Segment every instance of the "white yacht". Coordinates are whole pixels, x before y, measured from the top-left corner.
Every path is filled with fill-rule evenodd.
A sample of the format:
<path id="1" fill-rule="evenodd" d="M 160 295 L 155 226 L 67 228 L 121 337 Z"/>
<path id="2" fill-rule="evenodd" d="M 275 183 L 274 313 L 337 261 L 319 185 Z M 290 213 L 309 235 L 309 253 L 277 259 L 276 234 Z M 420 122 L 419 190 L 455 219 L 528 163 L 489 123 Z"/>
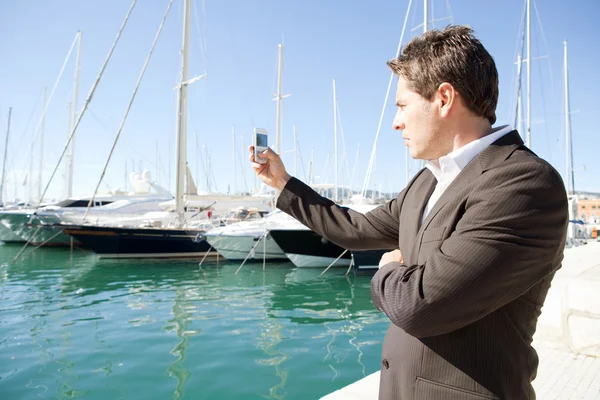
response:
<path id="1" fill-rule="evenodd" d="M 79 197 L 77 198 L 70 198 L 57 203 L 43 206 L 36 209 L 32 207 L 0 211 L 0 224 L 3 228 L 0 232 L 0 240 L 7 242 L 29 242 L 35 244 L 62 246 L 70 244 L 71 239 L 51 225 L 63 222 L 62 215 L 83 218 L 90 202 L 91 197 Z M 129 213 L 142 212 L 153 210 L 160 210 L 160 204 L 172 198 L 171 194 L 155 182 L 151 181 L 150 173 L 146 170 L 140 175 L 133 173 L 129 177 L 135 191 L 128 193 L 117 190 L 94 196 L 88 216 L 107 214 L 111 216 L 110 212 L 121 207 Z"/>
<path id="2" fill-rule="evenodd" d="M 331 265 L 335 267 L 349 267 L 352 259 L 351 252 L 333 243 L 306 227 L 302 228 L 296 225 L 271 229 L 270 235 L 273 239 L 279 248 L 283 250 L 288 259 L 297 267 L 305 268 L 316 267 L 327 267 Z M 350 204 L 345 206 L 361 213 L 365 213 L 379 206 L 375 204 Z"/>
<path id="3" fill-rule="evenodd" d="M 252 221 L 244 221 L 213 229 L 206 232 L 204 236 L 210 245 L 222 256 L 229 260 L 243 260 L 247 258 L 253 260 L 288 260 L 285 254 L 269 234 L 271 229 L 299 229 L 308 230 L 308 228 L 290 216 L 277 209 L 263 218 Z"/>

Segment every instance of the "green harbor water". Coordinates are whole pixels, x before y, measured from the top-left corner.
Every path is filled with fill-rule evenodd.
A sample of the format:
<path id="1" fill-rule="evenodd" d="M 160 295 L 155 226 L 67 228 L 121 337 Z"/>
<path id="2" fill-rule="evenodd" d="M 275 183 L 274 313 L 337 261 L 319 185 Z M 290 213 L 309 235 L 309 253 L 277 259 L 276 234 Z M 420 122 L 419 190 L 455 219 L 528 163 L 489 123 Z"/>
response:
<path id="1" fill-rule="evenodd" d="M 291 263 L 267 264 L 264 271 L 261 263 L 245 265 L 235 276 L 239 263 L 204 263 L 200 269 L 197 261 L 116 261 L 98 260 L 88 253 L 56 249 L 39 249 L 16 262 L 12 261 L 21 246 L 0 245 L 0 400 L 33 399 L 316 399 L 355 381 L 379 369 L 381 345 L 388 323 L 387 317 L 374 308 L 369 295 L 370 277 L 344 276 L 345 270 L 332 269 L 320 277 L 321 269 L 296 269 Z"/>

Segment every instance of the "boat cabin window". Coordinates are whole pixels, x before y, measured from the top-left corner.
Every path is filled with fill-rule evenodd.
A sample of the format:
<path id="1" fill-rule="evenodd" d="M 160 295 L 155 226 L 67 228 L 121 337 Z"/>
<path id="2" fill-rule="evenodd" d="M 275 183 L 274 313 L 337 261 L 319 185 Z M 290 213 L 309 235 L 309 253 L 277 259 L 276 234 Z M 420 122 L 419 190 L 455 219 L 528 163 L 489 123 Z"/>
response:
<path id="1" fill-rule="evenodd" d="M 57 206 L 65 208 L 72 208 L 77 207 L 84 208 L 88 206 L 89 200 L 90 199 L 84 199 L 76 200 L 69 199 L 61 201 L 57 205 Z M 112 203 L 112 201 L 100 200 L 95 200 L 92 206 L 96 207 L 99 206 L 106 205 Z"/>

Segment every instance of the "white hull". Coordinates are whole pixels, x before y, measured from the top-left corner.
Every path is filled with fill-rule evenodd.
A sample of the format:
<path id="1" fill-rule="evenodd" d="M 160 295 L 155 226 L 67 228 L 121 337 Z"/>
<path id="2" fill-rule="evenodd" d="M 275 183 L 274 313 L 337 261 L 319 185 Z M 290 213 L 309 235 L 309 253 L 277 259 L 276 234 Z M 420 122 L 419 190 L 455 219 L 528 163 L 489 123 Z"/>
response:
<path id="1" fill-rule="evenodd" d="M 249 259 L 254 260 L 261 260 L 287 259 L 287 257 L 271 237 L 267 236 L 266 242 L 261 238 L 263 234 L 250 234 L 248 235 L 206 235 L 206 239 L 211 246 L 222 256 L 229 260 L 244 260 L 252 250 L 258 240 L 261 240 L 252 252 Z"/>
<path id="2" fill-rule="evenodd" d="M 286 255 L 292 262 L 296 267 L 303 268 L 315 268 L 320 267 L 324 268 L 327 267 L 337 259 L 335 258 L 325 257 L 305 255 L 298 254 L 286 253 Z M 351 260 L 342 258 L 339 258 L 332 267 L 342 267 L 349 268 Z"/>
<path id="3" fill-rule="evenodd" d="M 0 223 L 0 241 L 11 243 L 18 243 L 25 242 L 25 240 L 20 236 L 15 233 L 10 229 L 4 225 L 5 224 Z"/>

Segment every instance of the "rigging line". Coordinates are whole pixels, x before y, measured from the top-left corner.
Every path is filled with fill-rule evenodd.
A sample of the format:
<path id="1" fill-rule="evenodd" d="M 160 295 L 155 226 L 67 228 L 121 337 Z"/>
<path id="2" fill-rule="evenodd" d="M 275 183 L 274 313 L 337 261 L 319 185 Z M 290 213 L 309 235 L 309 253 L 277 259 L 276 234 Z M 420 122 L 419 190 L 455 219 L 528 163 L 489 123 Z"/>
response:
<path id="1" fill-rule="evenodd" d="M 563 86 L 560 90 L 561 102 L 561 109 L 563 110 L 560 114 L 560 126 L 564 127 L 566 124 L 565 118 L 567 118 L 565 111 L 566 93 Z M 562 149 L 566 148 L 568 139 L 566 132 L 564 137 L 558 136 L 556 143 L 556 150 L 557 152 Z M 565 177 L 563 181 L 568 182 L 566 181 L 571 178 L 568 177 L 568 171 L 565 171 Z M 564 147 L 560 146 L 562 140 L 564 140 Z M 567 161 L 565 158 L 565 162 Z"/>
<path id="2" fill-rule="evenodd" d="M 357 152 L 356 156 L 354 160 L 354 164 L 352 169 L 351 180 L 351 185 L 353 185 L 355 180 L 356 176 L 357 167 L 359 163 L 360 147 L 360 142 L 357 146 Z"/>
<path id="3" fill-rule="evenodd" d="M 516 42 L 513 54 L 521 54 L 521 63 L 524 63 L 523 57 L 525 32 L 526 4 L 526 0 L 525 0 L 521 16 L 519 30 L 518 30 Z M 511 114 L 511 110 L 515 108 L 515 115 L 517 114 L 516 110 L 518 101 L 514 103 L 512 97 L 510 100 L 508 114 L 508 120 L 514 120 Z M 512 73 L 511 77 L 511 81 L 514 85 L 515 80 L 515 71 L 511 68 Z M 517 98 L 519 97 L 519 93 L 521 86 L 521 82 L 519 81 L 516 88 L 517 90 Z M 515 90 L 515 86 L 513 85 L 512 90 Z M 521 48 L 519 53 L 519 44 Z M 517 126 L 513 127 L 513 128 L 517 129 Z M 515 119 L 519 117 L 516 115 Z M 516 67 L 519 68 L 519 66 Z"/>
<path id="4" fill-rule="evenodd" d="M 544 124 L 545 130 L 546 141 L 548 146 L 548 161 L 551 162 L 552 158 L 552 154 L 550 142 L 550 135 L 548 126 L 549 122 L 546 104 L 546 99 L 544 91 L 544 86 L 543 81 L 539 78 L 541 95 L 542 102 L 541 100 L 545 122 Z M 541 64 L 542 63 L 538 62 L 538 69 L 539 77 L 543 76 L 542 75 L 542 71 Z M 537 41 L 535 42 L 536 50 L 539 52 Z"/>
<path id="5" fill-rule="evenodd" d="M 517 88 L 515 101 L 514 108 L 515 112 L 514 117 L 515 124 L 514 129 L 518 129 L 520 123 L 519 118 L 519 102 L 522 96 L 522 74 L 517 84 Z M 525 47 L 525 29 L 522 29 L 521 43 L 520 58 L 520 63 L 518 67 L 522 73 L 523 55 Z M 514 69 L 513 72 L 513 77 L 512 79 L 514 83 Z M 523 15 L 523 23 L 525 17 Z M 522 104 L 520 108 L 523 108 Z"/>
<path id="6" fill-rule="evenodd" d="M 197 10 L 196 3 L 195 1 L 192 1 L 193 11 L 194 9 L 195 20 L 198 36 L 199 45 L 200 47 L 201 56 L 206 62 L 206 55 L 204 47 L 202 41 L 202 36 L 200 32 L 199 21 Z"/>
<path id="7" fill-rule="evenodd" d="M 71 117 L 61 112 L 60 115 L 57 125 L 60 126 L 64 124 L 68 128 L 65 130 L 68 130 L 69 118 Z M 58 157 L 56 150 L 53 148 L 49 148 L 48 144 L 44 148 L 44 152 L 45 154 L 49 154 L 54 157 Z M 58 130 L 60 131 L 64 128 L 62 128 Z M 46 144 L 50 141 L 49 139 L 46 143 Z"/>
<path id="8" fill-rule="evenodd" d="M 350 177 L 349 172 L 350 170 L 348 162 L 348 160 L 346 148 L 345 139 L 341 117 L 339 107 L 339 102 L 336 98 L 336 108 L 338 119 L 337 123 L 338 122 L 342 140 L 343 158 L 343 163 L 345 160 L 346 172 L 345 176 L 349 181 Z M 349 182 L 348 184 L 349 188 L 351 185 Z"/>
<path id="9" fill-rule="evenodd" d="M 206 0 L 202 0 L 202 9 L 204 33 L 203 35 L 204 41 L 204 46 L 205 54 L 207 54 L 207 19 L 206 14 L 207 16 L 206 9 Z M 207 63 L 207 58 L 205 60 Z"/>
<path id="10" fill-rule="evenodd" d="M 519 44 L 524 40 L 523 37 L 525 29 L 526 19 L 526 4 L 527 0 L 524 0 L 521 16 L 519 28 L 516 39 L 515 47 L 513 53 L 513 55 L 517 53 L 519 48 Z"/>
<path id="11" fill-rule="evenodd" d="M 371 154 L 367 171 L 361 192 L 361 195 L 364 197 L 367 189 L 372 171 L 372 166 L 374 162 L 376 153 L 376 147 L 385 113 L 385 109 L 387 104 L 394 76 L 394 72 L 391 72 L 385 97 L 379 121 Z M 412 3 L 412 0 L 409 0 L 408 8 L 405 17 L 401 34 L 396 53 L 397 58 L 400 54 L 401 48 L 403 40 Z"/>
<path id="12" fill-rule="evenodd" d="M 450 21 L 450 24 L 453 24 L 453 16 L 450 3 L 450 0 L 446 0 L 446 6 Z"/>
<path id="13" fill-rule="evenodd" d="M 200 159 L 201 167 L 202 165 L 203 179 L 203 183 L 206 183 L 206 179 L 208 172 L 207 166 L 205 162 L 205 160 L 203 156 L 203 152 L 199 151 L 198 154 Z M 203 143 L 202 147 L 207 148 L 207 145 Z M 200 179 L 200 177 L 197 177 L 197 179 Z M 207 192 L 209 191 L 207 186 Z"/>
<path id="14" fill-rule="evenodd" d="M 411 36 L 412 38 L 412 33 L 416 28 L 415 29 L 416 11 L 417 7 L 415 7 L 412 11 L 411 32 Z M 409 4 L 407 12 L 410 10 L 410 1 Z"/>
<path id="15" fill-rule="evenodd" d="M 193 131 L 196 138 L 195 142 L 196 158 L 196 164 L 198 164 L 198 156 L 200 153 L 200 147 L 198 140 L 197 141 L 198 135 L 198 130 L 196 126 L 196 121 L 194 117 L 195 113 L 189 113 L 189 118 L 191 121 Z M 193 109 L 192 105 L 193 103 L 191 96 L 189 98 L 188 96 L 189 109 Z M 198 170 L 198 165 L 196 165 L 196 169 Z M 200 177 L 196 177 L 197 180 Z M 189 165 L 189 160 L 188 163 Z"/>
<path id="16" fill-rule="evenodd" d="M 540 29 L 542 34 L 542 38 L 544 42 L 545 51 L 548 56 L 549 63 L 550 75 L 551 87 L 553 92 L 556 92 L 556 88 L 554 84 L 553 72 L 552 67 L 551 59 L 545 33 L 543 26 L 537 7 L 536 1 L 534 0 L 533 0 L 534 8 Z"/>
<path id="17" fill-rule="evenodd" d="M 128 105 L 122 119 L 109 154 L 96 187 L 94 192 L 88 203 L 86 211 L 83 218 L 84 222 L 86 219 L 107 169 L 115 149 L 121 134 L 127 118 L 137 94 L 139 87 L 141 83 L 157 42 L 159 38 L 168 15 L 174 0 L 170 0 L 167 9 L 158 29 L 150 50 L 144 63 Z"/>
<path id="18" fill-rule="evenodd" d="M 286 56 L 287 52 L 284 52 L 283 57 L 283 65 L 282 67 L 284 71 L 287 71 L 287 63 Z M 283 43 L 283 38 L 282 40 L 282 45 Z"/>
<path id="19" fill-rule="evenodd" d="M 81 111 L 78 116 L 77 120 L 71 130 L 71 132 L 57 163 L 43 192 L 36 207 L 36 211 L 40 206 L 53 178 L 55 175 L 59 165 L 67 150 L 87 108 L 93 97 L 93 95 L 98 85 L 115 48 L 127 23 L 135 5 L 138 0 L 133 0 L 131 5 L 119 30 L 116 38 L 102 66 L 99 74 L 90 91 Z"/>
<path id="20" fill-rule="evenodd" d="M 11 150 L 11 153 L 18 154 L 27 131 L 32 120 L 40 100 L 43 94 L 43 89 L 40 93 L 39 97 L 37 99 L 33 109 L 32 109 L 31 113 L 24 130 L 22 134 L 20 135 L 20 139 L 19 143 L 13 153 Z M 15 159 L 12 159 L 8 169 L 13 169 Z M 21 159 L 23 161 L 28 161 L 30 157 L 25 158 Z M 32 140 L 33 142 L 33 137 Z"/>
<path id="21" fill-rule="evenodd" d="M 277 56 L 275 59 L 275 66 L 273 69 L 273 73 L 271 89 L 271 94 L 276 95 L 275 83 L 277 79 L 278 71 L 278 59 L 279 55 L 277 55 Z"/>
<path id="22" fill-rule="evenodd" d="M 133 146 L 127 142 L 123 142 L 123 145 L 128 147 L 132 151 L 136 153 L 137 155 L 151 166 L 157 169 L 162 168 L 161 173 L 166 174 L 164 167 L 155 164 L 157 163 L 147 158 L 146 155 L 140 152 Z M 100 126 L 108 134 L 112 133 L 112 130 L 93 112 L 91 107 L 88 107 L 88 111 L 92 117 Z"/>
<path id="23" fill-rule="evenodd" d="M 239 148 L 234 148 L 234 151 L 237 158 L 238 164 L 239 162 L 239 167 L 243 181 L 245 191 L 248 192 L 248 188 L 247 181 L 245 174 L 244 175 L 245 169 L 243 163 L 248 161 L 240 154 Z M 246 150 L 242 149 L 242 153 Z"/>
<path id="24" fill-rule="evenodd" d="M 329 179 L 329 167 L 330 159 L 330 155 L 328 152 L 325 162 L 323 172 L 322 171 L 321 176 L 322 182 L 323 182 L 327 183 Z"/>
<path id="25" fill-rule="evenodd" d="M 209 171 L 209 180 L 211 176 L 215 187 L 215 192 L 218 192 L 218 189 L 217 182 L 214 175 L 214 169 L 211 164 L 211 151 L 209 150 L 207 157 L 208 161 Z"/>
<path id="26" fill-rule="evenodd" d="M 297 143 L 297 149 L 300 160 L 300 161 L 304 176 L 304 182 L 308 182 L 308 179 L 306 170 L 304 164 L 300 147 L 299 143 Z"/>
<path id="27" fill-rule="evenodd" d="M 46 106 L 42 113 L 42 116 L 34 132 L 33 139 L 35 141 L 37 140 L 42 121 L 43 121 L 46 115 L 48 108 L 51 103 L 54 94 L 59 82 L 61 79 L 69 59 L 71 55 L 75 45 L 77 43 L 79 36 L 79 31 L 75 36 L 68 53 L 65 59 L 61 68 L 58 76 L 54 84 L 47 101 Z M 27 153 L 27 157 L 24 159 L 28 159 L 34 155 Z"/>

